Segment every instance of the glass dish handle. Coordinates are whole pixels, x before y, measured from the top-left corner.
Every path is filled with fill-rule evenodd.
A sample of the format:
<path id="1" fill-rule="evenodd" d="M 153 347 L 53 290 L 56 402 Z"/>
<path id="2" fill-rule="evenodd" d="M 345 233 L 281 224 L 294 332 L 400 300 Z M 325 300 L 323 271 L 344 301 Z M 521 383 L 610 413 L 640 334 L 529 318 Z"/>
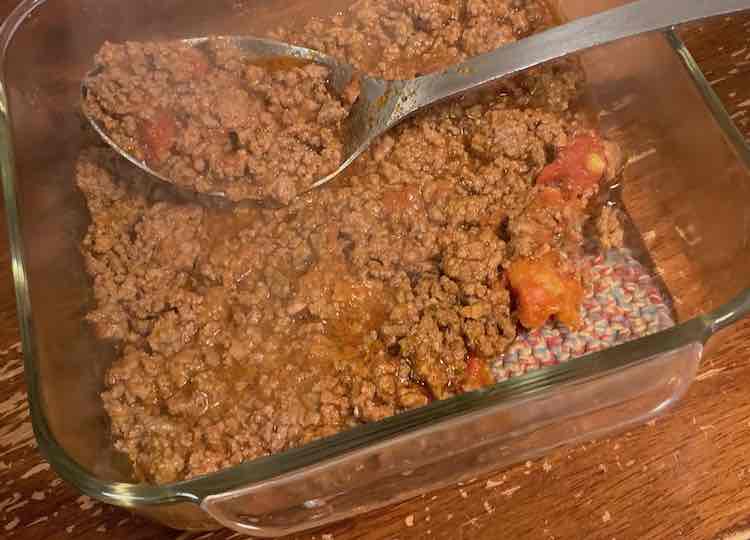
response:
<path id="1" fill-rule="evenodd" d="M 422 430 L 403 434 L 385 444 L 364 447 L 306 468 L 229 492 L 209 496 L 202 500 L 201 507 L 221 524 L 242 533 L 258 537 L 278 537 L 329 524 L 388 505 L 541 455 L 560 445 L 593 438 L 645 421 L 662 412 L 680 398 L 695 376 L 703 349 L 701 342 L 692 342 L 665 353 L 653 356 L 609 374 L 542 390 L 532 396 L 500 403 L 487 409 L 463 415 Z"/>

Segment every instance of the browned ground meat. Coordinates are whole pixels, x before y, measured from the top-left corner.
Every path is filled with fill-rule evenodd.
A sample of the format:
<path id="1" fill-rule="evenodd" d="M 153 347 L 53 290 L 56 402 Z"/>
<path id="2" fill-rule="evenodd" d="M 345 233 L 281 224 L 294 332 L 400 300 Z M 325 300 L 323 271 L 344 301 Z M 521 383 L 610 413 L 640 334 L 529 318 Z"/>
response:
<path id="1" fill-rule="evenodd" d="M 296 28 L 281 28 L 273 32 L 273 36 L 284 41 L 296 43 L 345 59 L 351 64 L 371 74 L 389 79 L 406 79 L 430 72 L 478 54 L 489 51 L 550 25 L 553 19 L 549 10 L 543 0 L 360 0 L 347 12 L 329 19 L 310 21 L 300 33 Z"/>
<path id="2" fill-rule="evenodd" d="M 99 72 L 88 80 L 84 108 L 118 145 L 162 175 L 180 185 L 204 193 L 223 193 L 232 200 L 273 198 L 285 204 L 315 181 L 334 171 L 342 161 L 341 124 L 348 114 L 348 106 L 327 88 L 328 68 L 315 64 L 282 59 L 251 63 L 229 41 L 214 39 L 197 48 L 180 42 L 104 44 L 96 58 Z"/>
<path id="3" fill-rule="evenodd" d="M 604 206 L 596 220 L 597 234 L 603 248 L 606 249 L 620 248 L 624 246 L 624 233 L 621 214 L 617 208 L 609 207 Z"/>
<path id="4" fill-rule="evenodd" d="M 107 374 L 103 403 L 111 418 L 114 444 L 129 456 L 140 479 L 161 483 L 179 480 L 294 447 L 313 439 L 490 383 L 487 360 L 502 353 L 515 336 L 519 319 L 529 327 L 554 315 L 575 322 L 581 277 L 578 267 L 589 203 L 609 165 L 612 152 L 573 110 L 582 80 L 574 63 L 562 62 L 530 71 L 495 88 L 436 106 L 406 121 L 377 141 L 346 177 L 296 199 L 282 209 L 217 208 L 171 199 L 153 191 L 147 178 L 103 146 L 87 148 L 80 156 L 76 178 L 91 211 L 92 223 L 81 248 L 94 281 L 96 308 L 88 315 L 100 336 L 115 339 L 121 354 Z M 537 1 L 363 0 L 349 13 L 329 21 L 312 21 L 302 31 L 280 30 L 277 35 L 340 56 L 378 75 L 409 77 L 538 29 L 550 18 Z M 523 268 L 538 268 L 547 281 L 527 280 Z M 566 299 L 565 310 L 539 302 L 539 298 Z M 146 45 L 125 45 L 140 52 Z"/>

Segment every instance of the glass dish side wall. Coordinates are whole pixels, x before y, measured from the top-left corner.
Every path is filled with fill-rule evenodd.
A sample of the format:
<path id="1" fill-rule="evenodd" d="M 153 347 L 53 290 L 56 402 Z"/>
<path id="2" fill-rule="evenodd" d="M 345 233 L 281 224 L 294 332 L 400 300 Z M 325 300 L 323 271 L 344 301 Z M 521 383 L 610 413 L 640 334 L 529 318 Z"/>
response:
<path id="1" fill-rule="evenodd" d="M 39 6 L 14 34 L 12 25 L 3 27 L 5 111 L 10 111 L 10 125 L 3 117 L 3 177 L 13 253 L 33 421 L 42 450 L 59 473 L 85 493 L 114 504 L 130 507 L 172 526 L 203 530 L 219 524 L 194 503 L 199 503 L 224 524 L 274 534 L 354 514 L 396 500 L 388 492 L 410 494 L 436 487 L 435 465 L 446 459 L 453 463 L 449 478 L 469 476 L 605 429 L 613 429 L 663 409 L 685 390 L 697 365 L 702 341 L 712 321 L 698 318 L 673 331 L 469 395 L 316 443 L 311 446 L 180 484 L 159 487 L 131 484 L 127 462 L 110 447 L 106 417 L 99 400 L 104 371 L 112 360 L 112 349 L 94 340 L 82 318 L 92 295 L 77 246 L 89 222 L 83 201 L 72 181 L 73 163 L 83 140 L 76 111 L 80 80 L 101 40 L 160 39 L 210 33 L 258 33 L 296 17 L 335 12 L 348 2 L 325 3 L 317 1 L 261 3 L 228 1 L 142 0 L 125 3 L 108 0 L 58 0 L 54 2 L 26 1 L 24 7 Z M 632 217 L 646 250 L 673 296 L 681 323 L 723 304 L 747 287 L 747 222 L 743 208 L 750 186 L 746 164 L 738 159 L 674 51 L 661 36 L 650 36 L 583 55 L 593 98 L 606 113 L 599 119 L 609 135 L 625 143 L 636 158 L 628 169 L 621 202 Z M 560 4 L 562 14 L 572 17 L 620 2 L 571 0 Z M 315 517 L 316 499 L 342 491 L 342 479 L 363 464 L 365 468 L 347 485 L 350 495 L 331 498 Z M 390 487 L 369 504 L 357 496 L 375 479 Z M 416 441 L 429 442 L 430 456 L 419 464 L 407 451 Z M 469 446 L 439 442 L 463 440 L 466 432 L 476 435 Z M 12 137 L 17 166 L 11 164 L 8 142 Z M 25 296 L 27 289 L 33 301 L 33 314 Z M 637 381 L 656 383 L 640 387 Z M 316 494 L 307 485 L 322 488 Z"/>
<path id="2" fill-rule="evenodd" d="M 681 397 L 695 376 L 702 348 L 700 344 L 693 343 L 590 380 L 563 384 L 532 398 L 507 401 L 489 409 L 444 420 L 431 427 L 379 444 L 255 485 L 204 499 L 202 507 L 223 525 L 256 537 L 278 537 L 335 522 L 364 513 L 522 461 L 535 458 L 562 444 L 596 437 L 645 421 L 663 411 Z"/>

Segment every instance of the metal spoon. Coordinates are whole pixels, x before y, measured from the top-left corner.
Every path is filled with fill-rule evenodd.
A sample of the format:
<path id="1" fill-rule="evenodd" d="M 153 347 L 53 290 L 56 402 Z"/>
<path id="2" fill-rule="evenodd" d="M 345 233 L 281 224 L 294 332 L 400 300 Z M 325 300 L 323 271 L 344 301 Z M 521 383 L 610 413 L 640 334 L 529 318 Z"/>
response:
<path id="1" fill-rule="evenodd" d="M 344 159 L 335 171 L 312 184 L 311 189 L 323 185 L 337 176 L 365 151 L 374 139 L 416 111 L 435 103 L 546 62 L 599 45 L 648 32 L 664 29 L 684 23 L 714 16 L 724 15 L 750 8 L 750 0 L 639 0 L 625 5 L 567 23 L 470 59 L 439 72 L 408 80 L 385 81 L 377 78 L 357 75 L 355 68 L 317 51 L 261 38 L 239 36 L 225 37 L 251 58 L 277 57 L 291 57 L 304 59 L 329 67 L 331 71 L 330 87 L 340 95 L 355 76 L 360 76 L 360 95 L 351 110 L 345 124 Z M 95 119 L 87 115 L 89 121 L 102 138 L 120 154 L 148 173 L 167 182 L 172 182 L 118 146 L 105 132 Z M 186 44 L 198 47 L 213 38 L 185 39 Z M 82 93 L 87 93 L 87 78 L 96 74 L 95 69 L 82 82 Z"/>

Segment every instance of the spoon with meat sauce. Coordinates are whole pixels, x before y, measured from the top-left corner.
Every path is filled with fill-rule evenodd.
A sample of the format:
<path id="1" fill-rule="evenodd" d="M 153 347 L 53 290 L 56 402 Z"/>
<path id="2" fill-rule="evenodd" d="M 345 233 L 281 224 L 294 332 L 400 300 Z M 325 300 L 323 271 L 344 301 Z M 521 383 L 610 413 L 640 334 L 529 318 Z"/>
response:
<path id="1" fill-rule="evenodd" d="M 138 74 L 134 66 L 107 66 L 107 56 L 100 52 L 99 64 L 82 82 L 83 111 L 96 132 L 121 155 L 153 176 L 183 188 L 236 201 L 251 200 L 286 204 L 299 194 L 329 182 L 347 168 L 380 135 L 420 109 L 545 62 L 612 41 L 708 17 L 728 14 L 750 8 L 750 0 L 640 0 L 558 26 L 437 72 L 409 80 L 388 81 L 360 74 L 352 67 L 318 51 L 265 39 L 243 36 L 187 39 L 180 42 L 184 51 L 171 51 L 171 62 L 190 64 L 198 93 L 202 81 L 220 86 L 211 89 L 213 100 L 201 95 L 178 115 L 156 102 L 169 100 L 148 92 L 134 93 L 149 113 L 139 121 L 119 122 L 124 115 L 116 109 L 126 100 L 117 93 L 129 85 L 122 73 Z M 230 65 L 240 57 L 246 64 L 242 72 L 245 83 L 256 82 L 266 103 L 275 104 L 279 119 L 256 105 L 253 94 L 227 83 L 225 74 L 211 74 L 208 57 L 223 58 L 228 47 L 236 52 L 225 60 Z M 147 81 L 157 87 L 165 81 L 157 75 L 147 74 Z M 184 119 L 191 115 L 200 120 L 197 127 Z M 273 95 L 275 82 L 283 85 L 279 95 Z M 182 160 L 174 153 L 182 147 Z M 124 112 L 134 109 L 130 101 Z M 204 138 L 201 128 L 212 135 Z M 290 109 L 300 114 L 290 116 Z"/>

